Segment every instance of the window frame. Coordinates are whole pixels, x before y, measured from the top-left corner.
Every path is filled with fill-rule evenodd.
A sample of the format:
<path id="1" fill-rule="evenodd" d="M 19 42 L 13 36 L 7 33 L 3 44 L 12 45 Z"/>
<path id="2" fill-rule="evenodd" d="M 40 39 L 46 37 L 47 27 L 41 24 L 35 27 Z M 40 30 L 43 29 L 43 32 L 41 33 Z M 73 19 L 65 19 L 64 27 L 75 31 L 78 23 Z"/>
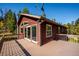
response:
<path id="1" fill-rule="evenodd" d="M 33 37 L 33 33 L 32 28 L 35 27 L 35 29 L 36 29 L 36 25 L 32 25 L 31 27 L 31 30 L 32 34 L 31 32 L 32 36 L 32 40 L 34 38 L 36 39 L 32 41 L 36 41 L 37 32 L 35 33 L 35 37 Z M 35 31 L 36 31 L 36 30 L 35 30 Z"/>
<path id="2" fill-rule="evenodd" d="M 28 22 L 21 22 L 21 25 L 19 26 L 25 26 L 29 25 Z M 26 23 L 28 24 L 25 24 Z"/>
<path id="3" fill-rule="evenodd" d="M 48 24 L 46 24 L 46 27 L 49 26 L 51 27 L 51 29 L 49 30 L 46 29 L 46 38 L 51 37 L 52 37 L 52 29 L 52 25 Z M 50 32 L 51 30 L 51 35 L 47 35 L 47 32 Z"/>
<path id="4" fill-rule="evenodd" d="M 24 26 L 23 21 L 20 26 L 23 26 L 23 24 Z"/>

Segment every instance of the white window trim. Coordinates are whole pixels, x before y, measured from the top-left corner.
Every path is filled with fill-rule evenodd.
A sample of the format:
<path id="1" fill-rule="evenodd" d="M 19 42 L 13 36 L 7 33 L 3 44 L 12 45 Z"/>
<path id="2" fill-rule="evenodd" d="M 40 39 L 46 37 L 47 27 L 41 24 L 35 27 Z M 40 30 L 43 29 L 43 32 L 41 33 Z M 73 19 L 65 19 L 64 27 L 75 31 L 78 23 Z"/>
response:
<path id="1" fill-rule="evenodd" d="M 46 38 L 52 37 L 52 25 L 47 24 L 45 25 L 51 26 L 51 30 L 46 30 Z M 47 31 L 51 31 L 51 35 L 47 35 Z"/>
<path id="2" fill-rule="evenodd" d="M 22 21 L 20 25 L 20 26 L 24 26 L 22 25 L 23 23 Z"/>
<path id="3" fill-rule="evenodd" d="M 26 26 L 26 28 L 30 27 L 30 30 L 32 32 L 32 26 L 36 26 L 37 29 L 37 24 L 33 24 L 33 25 Z M 32 40 L 31 38 L 29 39 L 28 38 L 24 38 L 27 39 L 28 41 L 30 41 L 36 44 L 38 43 L 37 40 L 36 41 Z M 36 39 L 37 39 L 37 31 L 36 31 Z M 32 33 L 31 33 L 31 37 L 32 37 Z M 31 39 L 31 40 L 30 39 Z"/>
<path id="4" fill-rule="evenodd" d="M 21 25 L 20 26 L 28 26 L 29 25 L 28 22 L 21 22 Z M 25 25 L 24 24 L 24 23 L 28 23 Z M 22 24 L 23 24 L 24 25 L 22 25 Z"/>

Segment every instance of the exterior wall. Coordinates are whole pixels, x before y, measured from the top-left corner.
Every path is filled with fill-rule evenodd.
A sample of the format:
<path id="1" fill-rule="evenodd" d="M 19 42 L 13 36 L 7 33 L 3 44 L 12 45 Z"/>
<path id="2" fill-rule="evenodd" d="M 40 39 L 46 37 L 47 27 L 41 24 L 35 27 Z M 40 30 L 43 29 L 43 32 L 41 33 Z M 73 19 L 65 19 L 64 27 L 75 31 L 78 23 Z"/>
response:
<path id="1" fill-rule="evenodd" d="M 58 40 L 57 35 L 58 34 L 62 33 L 63 34 L 67 33 L 66 32 L 66 28 L 62 27 L 59 26 L 51 23 L 45 22 L 44 21 L 41 25 L 41 45 L 42 45 L 52 40 Z M 52 36 L 47 38 L 46 37 L 46 24 L 48 24 L 52 25 Z M 58 33 L 58 27 L 60 27 L 60 33 Z"/>
<path id="2" fill-rule="evenodd" d="M 19 39 L 23 39 L 24 38 L 24 34 L 22 32 L 21 34 L 21 29 L 22 27 L 19 26 L 18 29 L 18 37 Z M 25 28 L 23 28 L 23 29 L 24 29 Z"/>
<path id="3" fill-rule="evenodd" d="M 36 41 L 39 46 L 40 44 L 40 24 L 35 21 L 34 19 L 26 17 L 23 17 L 21 21 L 22 22 L 27 22 L 30 26 L 34 26 L 32 25 L 36 26 Z M 20 29 L 23 28 L 24 30 L 26 26 L 20 26 L 19 24 L 19 34 L 18 38 L 20 39 L 24 39 L 24 33 L 21 33 Z M 32 39 L 32 38 L 33 37 L 29 38 Z M 21 23 L 20 22 L 20 24 L 21 24 Z"/>
<path id="4" fill-rule="evenodd" d="M 41 45 L 43 45 L 46 41 L 46 26 L 45 28 L 46 24 L 47 23 L 43 23 L 39 26 L 41 26 Z"/>
<path id="5" fill-rule="evenodd" d="M 31 25 L 37 24 L 36 21 L 33 20 L 25 17 L 23 17 L 20 24 L 23 22 L 27 22 L 30 26 Z M 23 27 L 25 26 L 20 26 L 19 24 L 19 34 L 23 34 L 25 33 L 21 33 L 20 30 L 22 27 L 23 29 L 27 26 Z"/>
<path id="6" fill-rule="evenodd" d="M 40 24 L 39 23 L 34 20 L 36 19 L 25 17 L 24 16 L 21 20 L 21 22 L 26 22 L 31 26 L 35 25 L 36 27 L 36 40 L 38 45 L 42 45 L 52 40 L 56 40 L 59 39 L 55 37 L 58 37 L 55 35 L 62 33 L 66 33 L 66 28 L 64 27 L 62 27 L 58 25 L 52 24 L 54 23 L 46 22 L 46 21 Z M 52 36 L 47 38 L 46 37 L 46 24 L 48 24 L 52 25 Z M 23 28 L 24 30 L 26 26 L 20 26 L 19 24 L 19 34 L 18 38 L 20 39 L 24 39 L 24 33 L 21 33 L 20 29 Z M 58 27 L 60 27 L 60 33 L 58 33 Z M 32 36 L 30 39 L 32 40 Z M 20 24 L 21 24 L 21 23 L 20 22 Z"/>
<path id="7" fill-rule="evenodd" d="M 37 24 L 37 22 L 32 19 L 27 17 L 23 17 L 21 21 L 22 22 L 28 22 L 29 25 Z"/>
<path id="8" fill-rule="evenodd" d="M 39 46 L 40 44 L 41 46 L 41 31 L 40 33 L 41 29 L 40 24 L 38 22 L 37 26 L 36 30 L 37 28 L 36 33 L 36 38 Z"/>
<path id="9" fill-rule="evenodd" d="M 55 39 L 55 37 L 58 32 L 57 29 L 59 28 L 55 25 L 50 23 L 45 22 L 41 24 L 41 45 L 42 45 L 52 40 L 53 39 Z M 48 24 L 52 25 L 52 36 L 47 38 L 46 37 L 46 24 Z"/>

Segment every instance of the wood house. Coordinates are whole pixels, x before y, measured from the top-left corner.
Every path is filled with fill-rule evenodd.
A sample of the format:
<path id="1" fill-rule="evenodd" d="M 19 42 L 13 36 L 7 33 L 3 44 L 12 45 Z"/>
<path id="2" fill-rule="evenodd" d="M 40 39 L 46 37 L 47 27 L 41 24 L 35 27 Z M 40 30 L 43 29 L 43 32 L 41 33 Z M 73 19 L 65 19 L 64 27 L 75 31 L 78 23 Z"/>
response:
<path id="1" fill-rule="evenodd" d="M 24 39 L 37 44 L 40 45 L 42 45 L 49 41 L 54 40 L 56 38 L 56 34 L 66 34 L 67 32 L 67 28 L 64 26 L 57 23 L 46 18 L 41 16 L 37 16 L 28 14 L 21 14 L 21 15 L 18 21 L 18 38 L 20 39 Z"/>

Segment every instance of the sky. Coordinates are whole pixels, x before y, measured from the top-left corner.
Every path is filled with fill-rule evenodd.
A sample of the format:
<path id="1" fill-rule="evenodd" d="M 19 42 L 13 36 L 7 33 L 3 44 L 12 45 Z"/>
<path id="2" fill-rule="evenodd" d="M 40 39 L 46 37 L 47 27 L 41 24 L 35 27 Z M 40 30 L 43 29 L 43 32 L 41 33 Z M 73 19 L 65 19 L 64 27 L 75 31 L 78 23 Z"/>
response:
<path id="1" fill-rule="evenodd" d="M 64 24 L 72 22 L 70 21 L 75 21 L 78 17 L 79 19 L 79 3 L 45 3 L 44 6 L 46 17 L 49 19 L 56 19 L 56 21 L 61 23 Z M 15 12 L 17 16 L 17 13 L 21 10 L 23 10 L 23 8 L 28 8 L 28 9 L 31 14 L 37 15 L 41 15 L 42 14 L 41 9 L 42 4 L 40 3 L 0 3 L 0 9 L 4 10 L 3 11 L 8 11 L 6 10 L 10 9 L 14 12 Z M 38 8 L 35 8 L 36 4 Z M 6 12 L 4 12 L 4 13 L 5 13 Z M 1 14 L 1 13 L 0 12 L 0 14 Z"/>

